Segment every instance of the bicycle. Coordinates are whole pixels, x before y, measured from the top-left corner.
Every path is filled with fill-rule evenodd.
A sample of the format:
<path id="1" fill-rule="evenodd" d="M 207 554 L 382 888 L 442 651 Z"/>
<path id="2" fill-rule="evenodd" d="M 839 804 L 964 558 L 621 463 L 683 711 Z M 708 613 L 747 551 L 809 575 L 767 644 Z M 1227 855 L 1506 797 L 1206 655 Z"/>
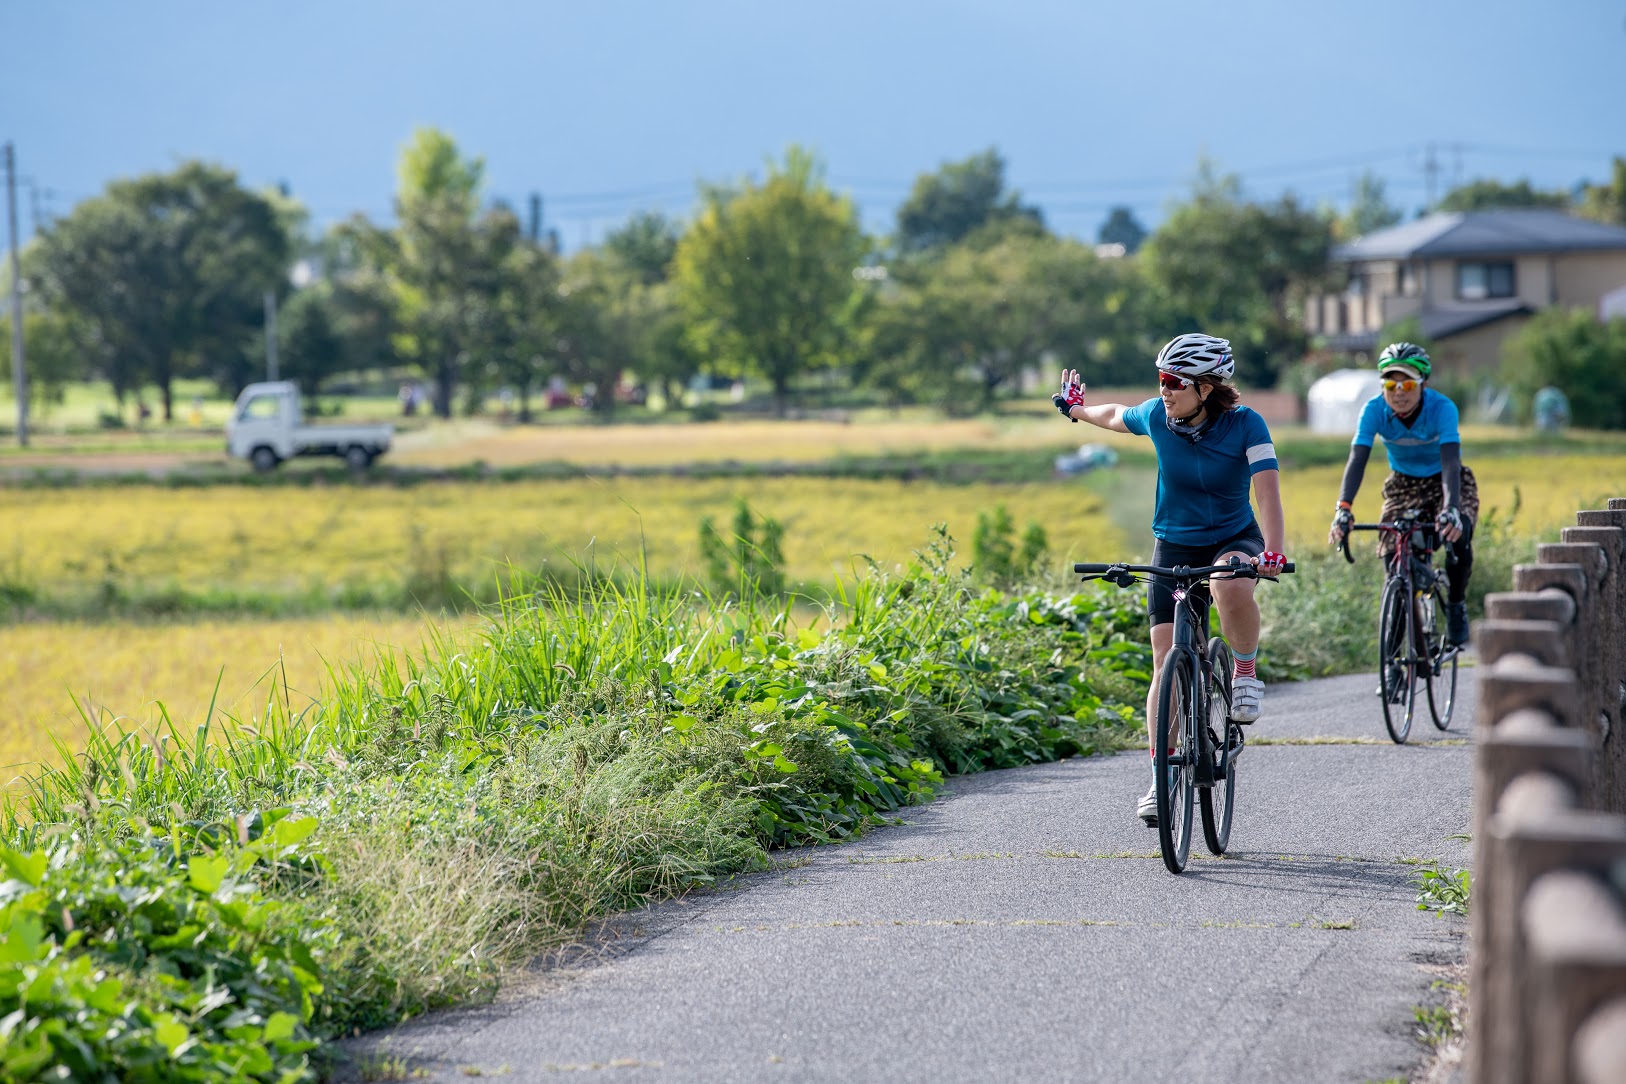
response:
<path id="1" fill-rule="evenodd" d="M 1351 525 L 1351 530 L 1387 532 L 1396 542 L 1389 561 L 1379 615 L 1379 691 L 1387 732 L 1396 744 L 1406 743 L 1416 711 L 1417 685 L 1422 679 L 1432 721 L 1438 730 L 1447 731 L 1454 711 L 1460 646 L 1448 644 L 1445 599 L 1441 591 L 1442 571 L 1432 564 L 1438 541 L 1433 521 L 1413 507 L 1392 521 Z M 1346 532 L 1339 545 L 1347 562 L 1354 563 Z M 1448 549 L 1446 563 L 1448 568 L 1454 559 Z"/>
<path id="2" fill-rule="evenodd" d="M 1086 580 L 1101 579 L 1128 588 L 1157 575 L 1174 581 L 1175 640 L 1164 661 L 1156 699 L 1156 748 L 1154 759 L 1160 852 L 1170 873 L 1181 873 L 1189 860 L 1194 799 L 1199 796 L 1205 843 L 1212 854 L 1221 856 L 1228 846 L 1233 819 L 1237 765 L 1245 745 L 1243 726 L 1229 717 L 1233 663 L 1230 649 L 1221 636 L 1209 636 L 1210 597 L 1202 589 L 1213 574 L 1259 579 L 1258 568 L 1234 558 L 1224 565 L 1163 567 L 1143 565 L 1076 563 L 1072 569 Z M 1171 752 L 1171 737 L 1178 726 L 1178 744 Z M 1282 570 L 1293 573 L 1295 566 L 1289 561 Z"/>

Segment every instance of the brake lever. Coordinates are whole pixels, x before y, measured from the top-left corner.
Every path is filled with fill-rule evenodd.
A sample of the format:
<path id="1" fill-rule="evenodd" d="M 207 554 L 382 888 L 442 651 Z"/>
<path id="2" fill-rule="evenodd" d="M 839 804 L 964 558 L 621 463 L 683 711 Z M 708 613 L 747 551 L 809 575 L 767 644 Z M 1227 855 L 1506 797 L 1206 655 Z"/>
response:
<path id="1" fill-rule="evenodd" d="M 1341 552 L 1347 563 L 1354 564 L 1355 560 L 1348 544 L 1349 532 L 1346 531 L 1340 538 L 1339 547 Z"/>

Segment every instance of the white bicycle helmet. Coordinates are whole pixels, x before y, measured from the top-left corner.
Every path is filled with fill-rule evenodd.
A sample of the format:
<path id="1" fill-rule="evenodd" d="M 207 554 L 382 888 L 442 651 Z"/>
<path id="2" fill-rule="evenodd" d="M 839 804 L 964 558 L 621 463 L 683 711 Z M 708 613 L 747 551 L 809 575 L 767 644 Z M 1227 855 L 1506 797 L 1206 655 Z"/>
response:
<path id="1" fill-rule="evenodd" d="M 1229 379 L 1235 372 L 1235 362 L 1228 340 L 1199 333 L 1187 333 L 1176 337 L 1164 346 L 1157 356 L 1156 365 L 1158 369 L 1189 378 L 1205 375 L 1213 375 L 1222 379 Z"/>

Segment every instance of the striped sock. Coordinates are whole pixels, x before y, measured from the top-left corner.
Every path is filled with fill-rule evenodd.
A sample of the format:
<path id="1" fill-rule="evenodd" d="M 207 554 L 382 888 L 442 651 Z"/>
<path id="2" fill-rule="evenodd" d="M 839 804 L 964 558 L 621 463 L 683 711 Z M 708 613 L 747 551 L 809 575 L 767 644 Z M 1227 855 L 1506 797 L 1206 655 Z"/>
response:
<path id="1" fill-rule="evenodd" d="M 1237 652 L 1233 654 L 1234 662 L 1234 676 L 1252 678 L 1256 677 L 1255 660 L 1257 653 L 1257 648 L 1253 651 L 1245 654 Z"/>

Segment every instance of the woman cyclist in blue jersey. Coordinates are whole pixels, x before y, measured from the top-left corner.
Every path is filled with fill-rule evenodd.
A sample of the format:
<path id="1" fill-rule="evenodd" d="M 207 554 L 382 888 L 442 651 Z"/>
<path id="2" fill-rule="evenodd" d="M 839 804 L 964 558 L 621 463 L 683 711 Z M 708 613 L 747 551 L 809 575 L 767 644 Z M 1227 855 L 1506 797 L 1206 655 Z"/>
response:
<path id="1" fill-rule="evenodd" d="M 1336 546 L 1344 539 L 1354 521 L 1352 510 L 1376 436 L 1383 439 L 1391 472 L 1383 484 L 1380 520 L 1391 521 L 1413 507 L 1435 516 L 1439 538 L 1450 547 L 1452 560 L 1447 565 L 1447 633 L 1452 645 L 1464 645 L 1469 639 L 1466 592 L 1473 565 L 1472 537 L 1479 510 L 1477 484 L 1470 469 L 1462 464 L 1458 409 L 1449 397 L 1425 386 L 1431 373 L 1431 360 L 1423 348 L 1407 341 L 1388 345 L 1378 357 L 1384 390 L 1364 405 L 1345 470 L 1328 541 Z M 1387 560 L 1396 542 L 1389 532 L 1379 532 L 1379 551 Z"/>
<path id="2" fill-rule="evenodd" d="M 1151 563 L 1160 566 L 1219 564 L 1235 556 L 1256 565 L 1262 574 L 1275 578 L 1286 562 L 1278 464 L 1266 422 L 1254 411 L 1239 404 L 1239 393 L 1228 383 L 1236 368 L 1228 341 L 1195 332 L 1174 338 L 1157 355 L 1160 395 L 1136 406 L 1084 403 L 1084 386 L 1075 370 L 1064 371 L 1061 392 L 1052 398 L 1059 410 L 1072 421 L 1085 421 L 1104 429 L 1150 437 L 1156 452 L 1159 470 L 1153 524 L 1154 545 Z M 1230 715 L 1241 724 L 1254 722 L 1261 714 L 1263 686 L 1254 669 L 1261 625 L 1254 580 L 1215 576 L 1210 587 L 1224 633 L 1235 658 Z M 1147 712 L 1149 744 L 1155 743 L 1155 693 L 1161 668 L 1174 640 L 1174 601 L 1169 581 L 1156 578 L 1148 591 L 1154 670 Z M 1150 826 L 1157 821 L 1155 784 L 1137 806 L 1137 815 Z M 1259 516 L 1249 502 L 1250 485 Z"/>

